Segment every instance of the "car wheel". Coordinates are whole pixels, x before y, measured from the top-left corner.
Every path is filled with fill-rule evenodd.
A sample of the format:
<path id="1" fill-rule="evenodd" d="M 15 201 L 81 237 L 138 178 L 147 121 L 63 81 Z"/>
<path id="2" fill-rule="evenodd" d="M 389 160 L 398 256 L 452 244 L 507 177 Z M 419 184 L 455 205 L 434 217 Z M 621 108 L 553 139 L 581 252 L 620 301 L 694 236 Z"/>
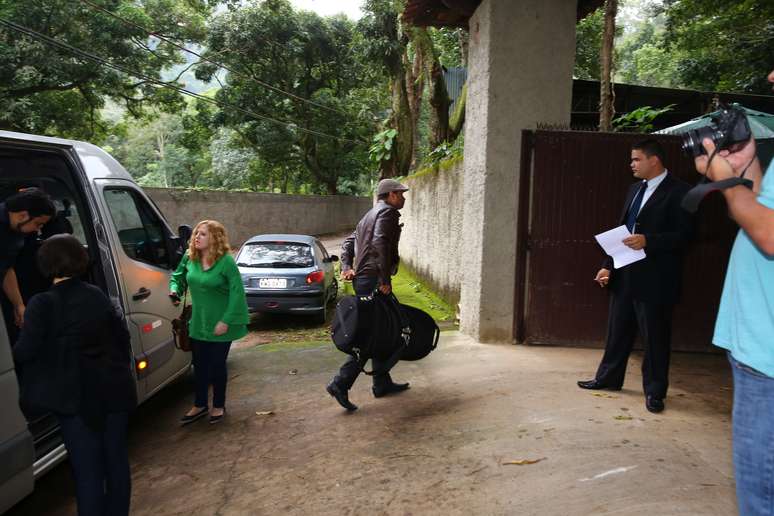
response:
<path id="1" fill-rule="evenodd" d="M 316 315 L 316 319 L 318 323 L 322 325 L 326 325 L 328 322 L 328 310 L 327 305 L 325 305 L 320 313 Z"/>
<path id="2" fill-rule="evenodd" d="M 333 303 L 336 301 L 338 294 L 338 284 L 337 280 L 333 280 L 330 290 L 330 294 L 328 299 L 328 303 Z"/>

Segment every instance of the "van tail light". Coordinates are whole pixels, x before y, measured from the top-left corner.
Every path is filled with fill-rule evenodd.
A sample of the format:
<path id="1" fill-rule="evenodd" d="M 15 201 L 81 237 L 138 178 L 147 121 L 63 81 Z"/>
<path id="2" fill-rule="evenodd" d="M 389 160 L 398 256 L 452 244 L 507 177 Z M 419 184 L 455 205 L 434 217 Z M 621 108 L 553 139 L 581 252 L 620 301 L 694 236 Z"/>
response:
<path id="1" fill-rule="evenodd" d="M 322 283 L 324 280 L 324 271 L 315 271 L 307 275 L 306 279 L 306 283 L 310 285 L 317 283 Z"/>

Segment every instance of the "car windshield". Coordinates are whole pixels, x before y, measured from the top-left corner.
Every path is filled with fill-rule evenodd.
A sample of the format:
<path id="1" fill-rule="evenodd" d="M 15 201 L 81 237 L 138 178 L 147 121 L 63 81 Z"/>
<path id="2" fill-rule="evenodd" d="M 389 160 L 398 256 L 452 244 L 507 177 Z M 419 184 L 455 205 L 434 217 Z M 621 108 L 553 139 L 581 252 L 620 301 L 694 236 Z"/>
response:
<path id="1" fill-rule="evenodd" d="M 259 242 L 246 244 L 240 253 L 237 261 L 239 266 L 245 267 L 268 268 L 305 268 L 314 266 L 314 260 L 311 247 L 307 244 L 291 242 Z"/>

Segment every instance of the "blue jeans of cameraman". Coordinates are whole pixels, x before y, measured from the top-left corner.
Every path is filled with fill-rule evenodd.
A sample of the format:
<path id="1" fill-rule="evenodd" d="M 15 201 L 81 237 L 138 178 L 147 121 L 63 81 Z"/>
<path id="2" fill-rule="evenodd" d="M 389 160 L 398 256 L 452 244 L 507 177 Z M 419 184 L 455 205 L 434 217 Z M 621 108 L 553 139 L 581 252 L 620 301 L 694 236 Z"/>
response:
<path id="1" fill-rule="evenodd" d="M 734 382 L 733 427 L 733 454 L 737 496 L 740 516 L 774 516 L 774 379 L 736 360 L 729 353 L 729 359 L 732 366 Z"/>
<path id="2" fill-rule="evenodd" d="M 334 379 L 334 383 L 344 391 L 348 391 L 352 386 L 361 372 L 363 367 L 370 357 L 364 356 L 359 360 L 350 355 L 347 360 L 341 367 L 339 373 Z M 353 287 L 356 294 L 363 296 L 372 294 L 376 288 L 378 283 L 378 278 L 374 276 L 370 277 L 355 277 L 353 280 Z M 382 374 L 373 376 L 373 386 L 378 389 L 383 388 L 391 384 L 392 380 L 388 370 Z M 377 360 L 372 360 L 372 368 L 375 370 L 382 368 L 382 363 Z"/>

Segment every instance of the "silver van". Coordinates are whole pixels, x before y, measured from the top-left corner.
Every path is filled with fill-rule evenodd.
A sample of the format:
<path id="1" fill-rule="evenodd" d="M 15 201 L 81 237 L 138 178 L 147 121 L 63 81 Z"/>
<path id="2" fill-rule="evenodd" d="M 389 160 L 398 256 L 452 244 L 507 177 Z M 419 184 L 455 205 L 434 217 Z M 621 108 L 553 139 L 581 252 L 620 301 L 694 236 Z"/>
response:
<path id="1" fill-rule="evenodd" d="M 170 321 L 179 315 L 180 307 L 174 307 L 167 296 L 169 276 L 179 261 L 190 237 L 190 226 L 181 226 L 176 234 L 171 229 L 158 208 L 117 161 L 99 147 L 83 142 L 0 131 L 0 202 L 23 187 L 37 186 L 46 191 L 58 207 L 57 232 L 70 232 L 84 244 L 91 258 L 87 280 L 98 286 L 123 307 L 129 325 L 138 399 L 141 403 L 190 368 L 190 354 L 176 349 Z M 35 479 L 63 460 L 66 453 L 55 419 L 51 414 L 23 412 L 18 403 L 18 385 L 11 352 L 13 327 L 8 326 L 0 314 L 0 406 L 4 406 L 4 415 L 0 424 L 0 514 L 33 491 Z M 45 286 L 35 266 L 16 268 L 22 294 L 26 299 Z M 24 264 L 33 264 L 32 255 Z"/>

